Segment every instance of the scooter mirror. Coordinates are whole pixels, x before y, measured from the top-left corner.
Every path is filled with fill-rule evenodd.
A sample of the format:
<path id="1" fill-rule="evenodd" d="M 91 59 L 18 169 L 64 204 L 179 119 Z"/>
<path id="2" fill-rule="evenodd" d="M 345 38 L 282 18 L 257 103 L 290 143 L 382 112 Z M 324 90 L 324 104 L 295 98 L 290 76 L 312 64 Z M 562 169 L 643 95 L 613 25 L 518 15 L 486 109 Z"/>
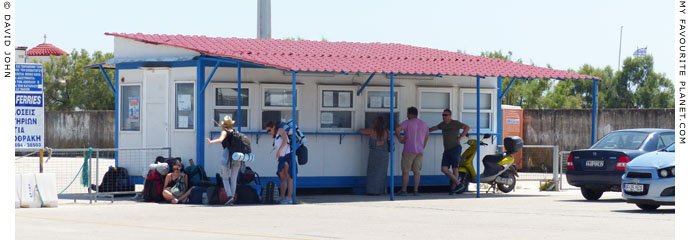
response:
<path id="1" fill-rule="evenodd" d="M 484 134 L 483 137 L 485 139 L 492 137 L 491 136 L 491 134 Z"/>

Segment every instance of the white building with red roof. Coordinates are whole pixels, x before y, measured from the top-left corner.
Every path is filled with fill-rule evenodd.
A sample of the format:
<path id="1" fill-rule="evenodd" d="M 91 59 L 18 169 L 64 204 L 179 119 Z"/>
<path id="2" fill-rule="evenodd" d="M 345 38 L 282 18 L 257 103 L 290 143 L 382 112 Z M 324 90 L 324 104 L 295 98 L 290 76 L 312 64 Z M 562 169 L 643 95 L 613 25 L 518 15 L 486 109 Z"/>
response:
<path id="1" fill-rule="evenodd" d="M 27 50 L 27 47 L 20 46 L 16 48 L 16 55 L 17 63 L 31 63 L 35 61 L 40 62 L 49 61 L 51 56 L 69 55 L 68 53 L 52 44 L 45 42 Z"/>
<path id="2" fill-rule="evenodd" d="M 93 68 L 114 69 L 116 78 L 109 82 L 116 97 L 116 148 L 141 148 L 170 147 L 173 156 L 196 160 L 211 177 L 220 170 L 222 147 L 208 144 L 204 138 L 216 138 L 221 130 L 215 122 L 220 122 L 226 114 L 236 119 L 236 127 L 250 137 L 257 160 L 249 164 L 257 173 L 274 181 L 276 168 L 271 138 L 264 131 L 264 124 L 269 121 L 283 121 L 293 118 L 293 110 L 297 115 L 297 122 L 308 138 L 309 164 L 299 166 L 298 187 L 342 187 L 363 188 L 367 171 L 368 137 L 358 133 L 358 129 L 370 127 L 375 116 L 385 116 L 387 124 L 393 115 L 394 125 L 406 119 L 406 108 L 414 106 L 419 110 L 419 118 L 432 127 L 442 121 L 441 113 L 447 108 L 452 110 L 452 118 L 470 125 L 472 138 L 481 134 L 501 135 L 500 97 L 509 89 L 502 89 L 502 82 L 522 78 L 580 79 L 598 81 L 595 77 L 501 60 L 403 44 L 305 41 L 266 39 L 248 39 L 174 35 L 105 33 L 114 37 L 114 58 Z M 441 133 L 432 133 L 424 154 L 421 185 L 448 185 L 448 179 L 439 171 L 444 147 Z M 143 176 L 153 160 L 139 163 L 126 159 L 118 159 L 118 166 L 127 167 L 132 175 Z M 393 157 L 395 175 L 399 176 L 402 145 L 395 141 Z M 494 153 L 499 140 L 481 149 L 481 156 Z M 401 184 L 398 176 L 395 185 Z"/>

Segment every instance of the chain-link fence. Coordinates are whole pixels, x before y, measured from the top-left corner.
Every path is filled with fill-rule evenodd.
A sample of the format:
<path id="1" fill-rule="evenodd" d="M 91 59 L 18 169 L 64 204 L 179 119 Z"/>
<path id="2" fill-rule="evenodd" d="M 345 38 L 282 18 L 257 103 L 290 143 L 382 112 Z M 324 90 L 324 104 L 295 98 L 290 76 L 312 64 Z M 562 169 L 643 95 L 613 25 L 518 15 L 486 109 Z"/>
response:
<path id="1" fill-rule="evenodd" d="M 43 154 L 43 163 L 41 160 L 39 151 L 29 151 L 15 150 L 15 174 L 30 173 L 55 173 L 58 197 L 71 196 L 75 199 L 80 196 L 87 196 L 90 201 L 97 200 L 97 196 L 113 196 L 119 194 L 134 194 L 142 189 L 143 185 L 137 182 L 137 178 L 143 181 L 150 164 L 159 156 L 170 157 L 170 148 L 117 149 L 113 148 L 101 149 L 54 149 L 46 148 Z"/>
<path id="2" fill-rule="evenodd" d="M 561 171 L 561 164 L 559 152 L 559 147 L 556 145 L 524 145 L 522 149 L 521 168 L 518 169 L 519 173 L 518 181 L 539 181 L 541 186 L 551 181 L 553 186 L 543 190 L 560 190 L 560 183 L 563 171 Z"/>

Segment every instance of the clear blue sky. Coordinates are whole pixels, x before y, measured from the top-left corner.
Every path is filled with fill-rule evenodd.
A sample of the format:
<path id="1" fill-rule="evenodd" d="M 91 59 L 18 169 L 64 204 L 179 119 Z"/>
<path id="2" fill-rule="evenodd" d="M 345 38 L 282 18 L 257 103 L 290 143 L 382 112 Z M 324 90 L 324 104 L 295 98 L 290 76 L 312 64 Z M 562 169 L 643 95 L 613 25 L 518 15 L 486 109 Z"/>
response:
<path id="1" fill-rule="evenodd" d="M 495 50 L 512 51 L 515 59 L 519 58 L 542 67 L 549 64 L 558 69 L 576 69 L 586 63 L 599 67 L 610 66 L 617 69 L 620 27 L 623 26 L 622 59 L 631 56 L 637 47 L 648 47 L 648 53 L 655 57 L 655 69 L 673 80 L 674 16 L 674 1 L 610 0 L 590 0 L 568 1 L 540 0 L 511 1 L 505 0 L 481 1 L 435 1 L 370 1 L 364 0 L 326 1 L 272 0 L 272 38 L 300 37 L 311 40 L 366 42 L 385 42 L 406 44 L 454 51 L 461 50 L 469 54 L 479 55 L 481 51 Z M 43 35 L 47 33 L 47 41 L 69 52 L 75 49 L 111 52 L 113 48 L 113 37 L 103 36 L 104 32 L 201 35 L 223 37 L 256 38 L 256 0 L 234 1 L 150 1 L 146 0 L 92 1 L 73 1 L 36 0 L 32 1 L 15 1 L 17 45 L 33 47 L 43 42 Z"/>

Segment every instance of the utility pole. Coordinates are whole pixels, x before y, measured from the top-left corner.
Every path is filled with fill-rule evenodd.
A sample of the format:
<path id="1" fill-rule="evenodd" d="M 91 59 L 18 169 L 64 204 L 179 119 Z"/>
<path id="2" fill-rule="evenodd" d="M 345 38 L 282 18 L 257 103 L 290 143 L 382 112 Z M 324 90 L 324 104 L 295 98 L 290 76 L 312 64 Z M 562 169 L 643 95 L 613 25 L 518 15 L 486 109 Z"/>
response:
<path id="1" fill-rule="evenodd" d="M 618 71 L 620 71 L 620 66 L 621 50 L 622 40 L 622 36 L 623 26 L 621 26 L 620 35 L 619 46 L 619 50 L 618 67 Z"/>

